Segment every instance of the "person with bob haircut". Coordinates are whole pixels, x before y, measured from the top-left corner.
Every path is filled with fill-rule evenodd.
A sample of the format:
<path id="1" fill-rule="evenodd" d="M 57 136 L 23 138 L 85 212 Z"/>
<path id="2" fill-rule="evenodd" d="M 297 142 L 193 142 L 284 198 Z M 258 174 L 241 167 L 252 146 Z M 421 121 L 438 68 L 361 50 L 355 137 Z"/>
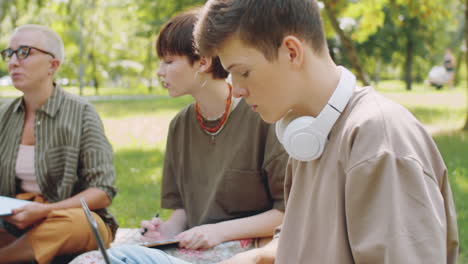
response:
<path id="1" fill-rule="evenodd" d="M 7 64 L 9 74 L 16 89 L 22 92 L 23 96 L 0 106 L 0 188 L 0 195 L 31 201 L 31 203 L 12 210 L 12 215 L 0 217 L 0 263 L 21 263 L 33 261 L 40 264 L 53 262 L 55 256 L 72 255 L 96 249 L 97 246 L 81 207 L 80 198 L 84 198 L 92 210 L 105 243 L 108 247 L 118 226 L 116 222 L 106 209 L 117 192 L 113 185 L 115 177 L 112 148 L 107 139 L 100 118 L 92 105 L 75 96 L 68 94 L 54 82 L 54 76 L 64 59 L 64 49 L 62 39 L 48 27 L 40 25 L 24 25 L 15 29 L 9 41 L 7 48 L 1 51 L 2 58 Z M 59 263 L 66 261 L 63 257 Z"/>
<path id="2" fill-rule="evenodd" d="M 285 219 L 275 239 L 266 247 L 240 255 L 226 263 L 389 263 L 456 263 L 459 245 L 456 213 L 446 167 L 434 141 L 421 124 L 408 110 L 378 93 L 371 87 L 359 87 L 353 74 L 345 68 L 336 65 L 329 54 L 318 5 L 316 0 L 208 0 L 194 32 L 198 49 L 203 56 L 219 56 L 224 67 L 231 73 L 235 97 L 242 97 L 269 123 L 276 123 L 277 136 L 290 156 L 286 174 L 286 202 Z"/>
<path id="3" fill-rule="evenodd" d="M 195 49 L 192 34 L 200 9 L 196 8 L 179 14 L 172 18 L 163 25 L 156 42 L 156 50 L 161 61 L 157 72 L 162 84 L 172 97 L 187 95 L 193 96 L 195 102 L 181 110 L 171 122 L 169 128 L 163 172 L 161 201 L 162 207 L 174 210 L 167 221 L 157 218 L 142 222 L 140 226 L 148 231 L 144 233 L 145 240 L 153 240 L 175 238 L 180 239 L 179 247 L 187 249 L 208 249 L 227 241 L 244 239 L 272 237 L 276 226 L 282 223 L 284 204 L 283 186 L 285 170 L 288 156 L 275 135 L 274 127 L 266 123 L 241 98 L 232 98 L 232 88 L 226 80 L 228 74 L 223 68 L 218 57 L 200 56 Z M 163 251 L 137 246 L 116 246 L 108 250 L 112 263 L 126 263 L 131 260 L 137 263 L 157 263 L 171 259 L 175 263 L 180 260 L 167 256 Z M 195 254 L 179 254 L 175 251 L 175 255 L 190 261 L 198 261 Z M 75 259 L 73 263 L 89 263 L 83 255 Z M 244 251 L 253 248 L 253 244 L 243 247 Z"/>

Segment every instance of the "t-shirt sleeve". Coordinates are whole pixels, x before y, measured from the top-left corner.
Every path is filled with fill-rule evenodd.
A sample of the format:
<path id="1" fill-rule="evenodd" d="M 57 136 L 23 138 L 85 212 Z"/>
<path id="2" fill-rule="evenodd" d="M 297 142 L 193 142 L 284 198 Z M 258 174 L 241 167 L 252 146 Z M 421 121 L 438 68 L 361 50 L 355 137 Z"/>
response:
<path id="1" fill-rule="evenodd" d="M 420 163 L 410 157 L 396 157 L 392 152 L 386 152 L 358 164 L 348 170 L 346 175 L 345 196 L 346 203 L 345 207 L 349 241 L 355 263 L 447 263 L 447 220 L 444 203 L 444 198 L 435 177 L 425 170 Z"/>
<path id="2" fill-rule="evenodd" d="M 173 120 L 170 125 L 166 147 L 164 162 L 162 181 L 161 194 L 161 207 L 168 209 L 179 209 L 184 208 L 182 198 L 179 191 L 178 184 L 177 185 L 179 175 L 176 175 L 174 171 L 174 165 L 176 161 L 175 153 L 177 153 L 177 149 L 173 149 L 177 147 L 174 141 L 177 138 L 175 126 L 175 121 Z"/>
<path id="3" fill-rule="evenodd" d="M 270 124 L 269 128 L 265 150 L 265 160 L 263 170 L 267 177 L 268 182 L 268 186 L 273 203 L 273 208 L 284 212 L 285 207 L 284 198 L 284 181 L 286 165 L 288 160 L 288 156 L 286 152 L 278 140 L 275 133 L 274 126 Z"/>

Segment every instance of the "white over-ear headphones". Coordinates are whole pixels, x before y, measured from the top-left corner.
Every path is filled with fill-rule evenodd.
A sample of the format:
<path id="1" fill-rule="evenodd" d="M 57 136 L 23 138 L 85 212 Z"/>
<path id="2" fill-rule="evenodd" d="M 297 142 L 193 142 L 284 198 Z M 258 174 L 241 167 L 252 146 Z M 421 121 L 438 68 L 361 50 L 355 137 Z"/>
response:
<path id="1" fill-rule="evenodd" d="M 341 77 L 338 85 L 327 104 L 316 118 L 309 116 L 305 116 L 297 117 L 291 112 L 276 123 L 276 133 L 279 140 L 283 145 L 288 154 L 295 159 L 302 161 L 309 161 L 319 158 L 323 152 L 328 139 L 328 135 L 334 124 L 346 106 L 351 97 L 356 84 L 356 77 L 348 70 L 340 66 L 341 72 Z"/>

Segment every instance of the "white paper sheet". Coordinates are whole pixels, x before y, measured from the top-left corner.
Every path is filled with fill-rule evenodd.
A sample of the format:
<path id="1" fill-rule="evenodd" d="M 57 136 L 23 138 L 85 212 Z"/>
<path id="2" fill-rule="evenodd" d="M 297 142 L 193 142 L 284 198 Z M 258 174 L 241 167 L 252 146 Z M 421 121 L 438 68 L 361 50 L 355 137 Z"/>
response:
<path id="1" fill-rule="evenodd" d="M 12 209 L 15 209 L 23 206 L 29 203 L 31 203 L 30 201 L 26 201 L 18 199 L 8 197 L 4 196 L 0 196 L 0 216 L 4 216 L 11 215 L 12 211 Z"/>

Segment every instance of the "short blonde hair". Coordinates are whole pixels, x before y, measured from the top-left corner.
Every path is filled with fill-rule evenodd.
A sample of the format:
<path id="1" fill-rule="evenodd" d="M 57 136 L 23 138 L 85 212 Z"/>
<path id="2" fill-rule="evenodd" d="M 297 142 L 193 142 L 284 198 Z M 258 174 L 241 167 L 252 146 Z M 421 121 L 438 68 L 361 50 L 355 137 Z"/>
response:
<path id="1" fill-rule="evenodd" d="M 64 45 L 62 40 L 60 36 L 54 31 L 47 26 L 32 24 L 27 24 L 16 28 L 13 34 L 23 31 L 32 31 L 39 32 L 43 36 L 44 48 L 51 53 L 54 54 L 55 58 L 59 60 L 61 65 L 63 62 L 65 57 L 64 54 Z"/>

